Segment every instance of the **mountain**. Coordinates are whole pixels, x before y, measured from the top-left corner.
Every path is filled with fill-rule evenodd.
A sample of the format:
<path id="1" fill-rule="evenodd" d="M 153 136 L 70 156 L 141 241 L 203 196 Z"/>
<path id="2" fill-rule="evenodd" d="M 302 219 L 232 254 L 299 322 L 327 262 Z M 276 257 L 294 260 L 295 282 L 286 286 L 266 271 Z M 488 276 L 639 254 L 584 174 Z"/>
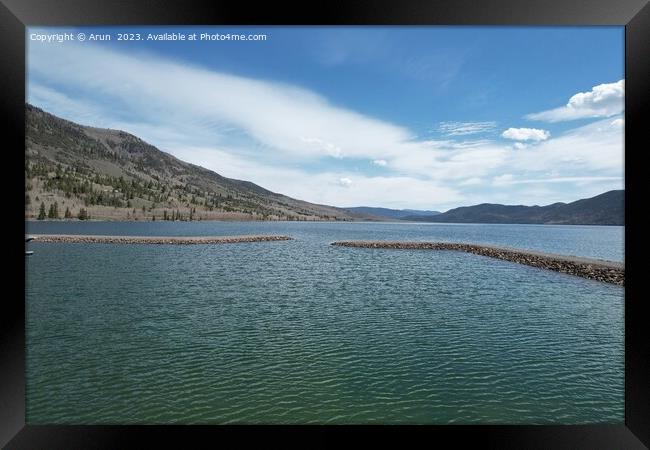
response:
<path id="1" fill-rule="evenodd" d="M 429 222 L 470 223 L 562 224 L 579 225 L 624 225 L 624 190 L 612 190 L 591 198 L 579 200 L 569 203 L 556 203 L 545 206 L 504 205 L 496 204 L 481 204 L 473 206 L 456 208 L 435 216 L 414 215 L 405 217 L 401 220 Z"/>
<path id="2" fill-rule="evenodd" d="M 330 220 L 340 221 L 361 220 L 402 220 L 432 222 L 486 223 L 590 224 L 624 225 L 624 190 L 610 191 L 592 198 L 543 206 L 483 204 L 453 209 L 445 212 L 364 207 L 340 208 L 310 203 L 270 191 L 251 182 L 227 178 L 205 168 L 182 161 L 134 136 L 123 131 L 84 126 L 57 117 L 26 103 L 26 218 L 49 217 L 71 217 L 123 220 Z"/>
<path id="3" fill-rule="evenodd" d="M 422 210 L 404 209 L 400 210 L 376 207 L 367 207 L 364 206 L 360 207 L 351 207 L 345 208 L 347 211 L 381 218 L 394 219 L 402 219 L 408 216 L 422 216 L 426 217 L 441 214 L 439 211 L 430 211 Z"/>
<path id="4" fill-rule="evenodd" d="M 205 168 L 185 162 L 124 131 L 83 126 L 57 117 L 26 103 L 26 217 L 84 217 L 120 220 L 126 219 L 139 220 L 173 219 L 188 220 L 348 220 L 371 219 L 365 215 L 330 206 L 314 204 L 269 191 L 251 182 L 227 178 Z"/>

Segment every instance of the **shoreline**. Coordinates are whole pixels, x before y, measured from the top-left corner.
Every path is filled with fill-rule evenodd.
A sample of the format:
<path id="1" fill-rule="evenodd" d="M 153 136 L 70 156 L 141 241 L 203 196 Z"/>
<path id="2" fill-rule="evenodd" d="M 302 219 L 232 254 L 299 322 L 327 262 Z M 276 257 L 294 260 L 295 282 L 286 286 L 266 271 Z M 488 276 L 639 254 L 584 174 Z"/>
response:
<path id="1" fill-rule="evenodd" d="M 212 244 L 282 241 L 292 240 L 291 237 L 279 235 L 251 235 L 229 236 L 130 236 L 96 235 L 31 234 L 26 236 L 33 238 L 33 242 L 56 243 L 126 244 L 185 245 Z"/>
<path id="2" fill-rule="evenodd" d="M 625 266 L 623 262 L 608 261 L 581 257 L 560 255 L 556 254 L 487 245 L 468 244 L 464 243 L 430 242 L 376 241 L 358 240 L 360 241 L 340 241 L 332 242 L 331 245 L 335 246 L 356 248 L 438 250 L 459 251 L 517 263 L 608 283 L 625 286 Z"/>
<path id="3" fill-rule="evenodd" d="M 591 258 L 562 255 L 537 251 L 487 245 L 443 242 L 354 240 L 330 242 L 332 246 L 355 248 L 380 249 L 460 251 L 507 261 L 567 274 L 621 286 L 625 286 L 625 262 L 609 261 Z M 189 245 L 284 241 L 293 240 L 290 236 L 277 235 L 200 236 L 136 236 L 100 235 L 43 234 L 28 234 L 25 238 L 31 238 L 33 242 L 54 243 L 115 244 Z"/>
<path id="4" fill-rule="evenodd" d="M 45 219 L 41 220 L 31 217 L 25 218 L 25 222 L 30 223 L 54 223 L 58 222 L 69 223 L 100 223 L 104 222 L 109 223 L 151 223 L 158 222 L 173 223 L 184 222 L 191 223 L 212 222 L 223 223 L 244 222 L 249 223 L 253 222 L 260 223 L 363 223 L 425 225 L 513 225 L 536 226 L 571 226 L 582 227 L 587 226 L 592 227 L 596 226 L 601 227 L 624 227 L 626 224 L 608 224 L 588 223 L 580 224 L 558 223 L 540 223 L 528 222 L 524 223 L 510 222 L 440 222 L 418 221 L 408 221 L 388 218 L 376 219 L 357 219 L 357 218 L 341 220 L 272 220 L 250 219 L 205 219 L 188 221 L 152 220 L 148 219 L 144 220 L 102 218 L 98 219 L 93 218 L 84 220 L 74 218 L 68 219 Z"/>

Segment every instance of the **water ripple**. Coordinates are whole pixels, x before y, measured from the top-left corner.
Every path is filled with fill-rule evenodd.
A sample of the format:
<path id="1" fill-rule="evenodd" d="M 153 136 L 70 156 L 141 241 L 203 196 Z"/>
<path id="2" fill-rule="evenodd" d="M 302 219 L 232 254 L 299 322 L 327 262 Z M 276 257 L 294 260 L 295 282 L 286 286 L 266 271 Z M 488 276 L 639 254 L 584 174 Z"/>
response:
<path id="1" fill-rule="evenodd" d="M 295 241 L 216 246 L 125 246 L 39 243 L 31 246 L 36 252 L 27 262 L 27 418 L 29 423 L 428 423 L 623 423 L 623 288 L 463 253 L 330 248 L 328 242 L 343 238 L 377 238 L 361 224 L 316 225 L 297 229 Z M 381 237 L 401 237 L 413 232 L 406 224 Z M 256 233 L 270 232 L 263 223 Z M 222 234 L 233 234 L 227 223 Z M 521 228 L 512 233 L 521 240 Z"/>

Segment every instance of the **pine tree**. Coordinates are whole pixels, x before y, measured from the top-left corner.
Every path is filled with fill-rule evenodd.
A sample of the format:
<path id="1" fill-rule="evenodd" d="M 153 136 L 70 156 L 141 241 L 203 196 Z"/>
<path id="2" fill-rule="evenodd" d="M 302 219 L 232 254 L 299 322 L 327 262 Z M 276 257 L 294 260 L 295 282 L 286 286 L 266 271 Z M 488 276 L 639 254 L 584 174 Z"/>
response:
<path id="1" fill-rule="evenodd" d="M 78 215 L 79 220 L 88 220 L 89 218 L 89 216 L 85 208 L 81 208 Z"/>
<path id="2" fill-rule="evenodd" d="M 53 213 L 54 219 L 59 219 L 58 206 L 58 204 L 55 200 L 53 207 Z"/>
<path id="3" fill-rule="evenodd" d="M 50 204 L 50 206 L 48 212 L 48 216 L 47 214 L 48 219 L 53 219 L 57 217 L 55 217 L 54 204 Z"/>
<path id="4" fill-rule="evenodd" d="M 68 207 L 67 206 L 64 214 L 64 218 L 68 219 L 73 217 L 72 216 L 72 215 Z"/>
<path id="5" fill-rule="evenodd" d="M 38 220 L 44 220 L 46 216 L 45 213 L 45 205 L 43 201 L 40 206 L 38 218 Z"/>

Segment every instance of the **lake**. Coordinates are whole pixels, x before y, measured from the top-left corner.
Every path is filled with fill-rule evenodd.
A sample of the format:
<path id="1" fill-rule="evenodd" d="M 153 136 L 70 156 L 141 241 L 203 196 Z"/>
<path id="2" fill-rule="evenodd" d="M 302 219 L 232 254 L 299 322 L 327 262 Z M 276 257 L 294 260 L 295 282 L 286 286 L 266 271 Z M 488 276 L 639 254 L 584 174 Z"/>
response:
<path id="1" fill-rule="evenodd" d="M 541 424 L 624 423 L 624 291 L 622 287 L 470 254 L 447 251 L 368 249 L 329 246 L 331 241 L 362 239 L 415 240 L 482 243 L 617 261 L 624 261 L 624 227 L 517 225 L 373 223 L 236 222 L 50 222 L 27 222 L 27 233 L 181 236 L 260 234 L 290 235 L 294 241 L 189 246 L 31 243 L 27 246 L 36 253 L 26 259 L 27 422 L 31 424 L 240 423 L 318 423 Z"/>

